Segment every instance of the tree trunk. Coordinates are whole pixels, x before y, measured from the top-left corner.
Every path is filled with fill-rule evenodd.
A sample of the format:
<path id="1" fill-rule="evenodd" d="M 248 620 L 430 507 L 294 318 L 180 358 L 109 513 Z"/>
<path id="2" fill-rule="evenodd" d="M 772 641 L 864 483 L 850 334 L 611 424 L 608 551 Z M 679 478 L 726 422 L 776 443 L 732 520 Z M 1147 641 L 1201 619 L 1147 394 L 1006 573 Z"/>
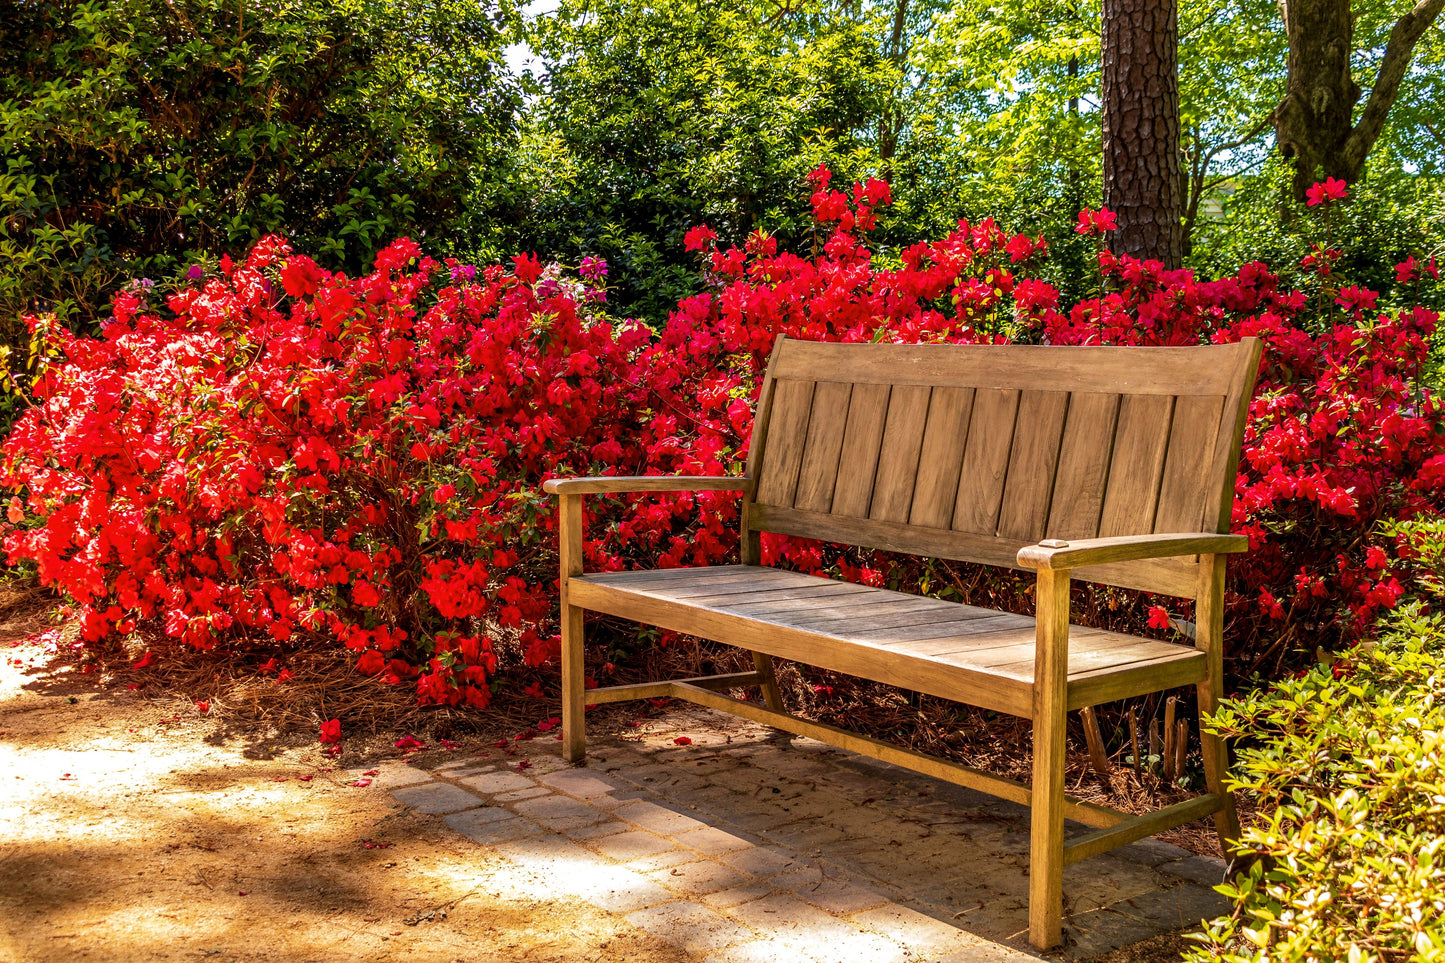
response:
<path id="1" fill-rule="evenodd" d="M 893 162 L 903 122 L 903 115 L 899 96 L 895 95 L 884 108 L 879 120 L 878 147 L 882 179 L 891 181 L 894 175 Z M 908 54 L 907 19 L 909 0 L 896 0 L 892 28 L 887 47 L 888 58 L 899 71 L 898 83 L 903 84 L 903 74 Z"/>
<path id="2" fill-rule="evenodd" d="M 1105 206 L 1117 214 L 1118 228 L 1109 238 L 1112 252 L 1159 260 L 1172 269 L 1182 263 L 1180 131 L 1177 60 L 1177 9 L 1173 0 L 1104 0 L 1102 42 L 1103 160 Z"/>
<path id="3" fill-rule="evenodd" d="M 1294 162 L 1293 188 L 1297 200 L 1304 200 L 1307 188 L 1322 177 L 1334 177 L 1353 184 L 1363 176 L 1365 161 L 1377 140 L 1411 62 L 1417 42 L 1445 8 L 1445 0 L 1421 0 L 1393 26 L 1368 100 L 1357 123 L 1353 112 L 1363 92 L 1351 74 L 1354 20 L 1349 0 L 1279 0 L 1289 46 L 1286 96 L 1275 114 L 1276 139 L 1283 156 Z"/>

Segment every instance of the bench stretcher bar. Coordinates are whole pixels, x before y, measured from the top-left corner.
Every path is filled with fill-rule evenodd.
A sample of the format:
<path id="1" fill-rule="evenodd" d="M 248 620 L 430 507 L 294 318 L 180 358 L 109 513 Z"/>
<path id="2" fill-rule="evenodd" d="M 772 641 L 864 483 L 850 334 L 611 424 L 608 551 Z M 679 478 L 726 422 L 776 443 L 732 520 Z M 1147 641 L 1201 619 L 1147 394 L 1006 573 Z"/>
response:
<path id="1" fill-rule="evenodd" d="M 637 699 L 667 697 L 678 698 L 832 745 L 1026 806 L 1031 802 L 1031 789 L 1020 782 L 901 748 L 839 728 L 799 718 L 711 691 L 757 685 L 762 681 L 758 672 L 744 672 L 663 682 L 607 687 L 590 690 L 584 696 L 588 705 Z M 1097 829 L 1065 844 L 1065 866 L 1218 811 L 1222 804 L 1218 796 L 1209 793 L 1139 817 L 1067 796 L 1064 803 L 1065 817 Z"/>

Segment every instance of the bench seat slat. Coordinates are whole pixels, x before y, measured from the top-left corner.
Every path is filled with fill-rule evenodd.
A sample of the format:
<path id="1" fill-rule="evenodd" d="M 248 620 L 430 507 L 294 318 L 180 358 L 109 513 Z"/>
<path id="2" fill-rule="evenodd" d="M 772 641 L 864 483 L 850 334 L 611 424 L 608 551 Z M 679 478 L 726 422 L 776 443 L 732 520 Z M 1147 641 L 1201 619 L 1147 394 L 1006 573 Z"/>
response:
<path id="1" fill-rule="evenodd" d="M 729 566 L 678 570 L 659 580 L 649 572 L 618 572 L 574 577 L 568 582 L 574 605 L 795 660 L 1025 717 L 1030 714 L 1035 627 L 1030 617 L 764 567 Z M 1193 648 L 1077 626 L 1071 628 L 1068 672 L 1072 703 L 1076 682 L 1087 692 L 1132 689 L 1135 684 L 1115 677 L 1136 676 L 1140 684 L 1154 683 L 1162 669 L 1188 681 L 1197 681 L 1204 673 L 1203 655 Z M 720 596 L 691 595 L 691 579 L 710 584 L 726 568 L 730 585 L 750 589 Z"/>
<path id="2" fill-rule="evenodd" d="M 835 586 L 791 586 L 775 588 L 744 588 L 740 585 L 733 586 L 733 590 L 724 591 L 714 587 L 704 587 L 694 590 L 681 586 L 650 591 L 667 598 L 690 598 L 701 604 L 739 606 L 765 606 L 771 603 L 816 600 L 818 604 L 847 602 L 867 595 L 867 586 L 851 586 L 840 583 Z"/>

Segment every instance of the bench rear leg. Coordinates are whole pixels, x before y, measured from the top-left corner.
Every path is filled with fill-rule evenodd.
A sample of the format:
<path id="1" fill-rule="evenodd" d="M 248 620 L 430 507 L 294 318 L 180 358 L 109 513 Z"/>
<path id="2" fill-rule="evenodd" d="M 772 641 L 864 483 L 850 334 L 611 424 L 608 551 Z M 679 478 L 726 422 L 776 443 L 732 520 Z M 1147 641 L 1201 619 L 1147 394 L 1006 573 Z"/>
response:
<path id="1" fill-rule="evenodd" d="M 1234 798 L 1223 785 L 1223 779 L 1228 770 L 1228 753 L 1225 740 L 1205 732 L 1203 717 L 1216 711 L 1223 694 L 1222 635 L 1225 555 L 1210 556 L 1201 556 L 1196 601 L 1196 646 L 1206 654 L 1207 676 L 1196 687 L 1199 712 L 1201 747 L 1208 792 L 1219 796 L 1223 807 L 1213 815 L 1222 853 L 1228 862 L 1233 855 L 1231 842 L 1239 840 L 1241 834 Z"/>
<path id="2" fill-rule="evenodd" d="M 777 685 L 775 668 L 771 657 L 765 654 L 753 651 L 753 657 L 756 670 L 763 680 L 760 684 L 763 698 L 766 705 L 770 710 L 781 713 L 786 712 Z"/>
<path id="3" fill-rule="evenodd" d="M 1223 783 L 1223 776 L 1228 770 L 1228 755 L 1225 740 L 1206 732 L 1203 727 L 1203 717 L 1215 709 L 1207 683 L 1202 683 L 1197 688 L 1200 711 L 1200 736 L 1207 791 L 1220 797 L 1222 808 L 1213 815 L 1222 853 L 1228 862 L 1233 852 L 1232 844 L 1238 841 L 1241 833 L 1233 794 L 1226 789 Z"/>

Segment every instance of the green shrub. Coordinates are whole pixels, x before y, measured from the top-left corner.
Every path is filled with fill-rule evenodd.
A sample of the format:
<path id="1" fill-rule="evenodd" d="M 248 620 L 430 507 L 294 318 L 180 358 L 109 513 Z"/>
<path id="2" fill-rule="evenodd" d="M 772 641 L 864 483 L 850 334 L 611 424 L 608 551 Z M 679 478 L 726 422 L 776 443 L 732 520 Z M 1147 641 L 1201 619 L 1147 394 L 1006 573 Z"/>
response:
<path id="1" fill-rule="evenodd" d="M 1445 669 L 1445 619 L 1415 603 L 1388 618 L 1377 645 L 1357 648 L 1335 664 L 1319 664 L 1300 676 L 1227 703 L 1215 720 L 1216 730 L 1240 741 L 1236 774 L 1238 788 L 1257 797 L 1262 819 L 1244 833 L 1243 848 L 1262 857 L 1247 875 L 1220 889 L 1236 903 L 1233 914 L 1210 925 L 1187 960 L 1273 961 L 1445 959 Z"/>
<path id="2" fill-rule="evenodd" d="M 98 318 L 121 282 L 137 277 L 163 278 L 223 252 L 242 250 L 270 232 L 285 232 L 334 267 L 363 271 L 377 248 L 398 234 L 443 235 L 505 162 L 521 101 L 517 86 L 500 60 L 507 39 L 487 0 L 54 0 L 8 4 L 0 18 L 0 318 L 0 342 L 15 345 L 22 338 L 21 313 L 53 311 L 76 325 Z"/>

